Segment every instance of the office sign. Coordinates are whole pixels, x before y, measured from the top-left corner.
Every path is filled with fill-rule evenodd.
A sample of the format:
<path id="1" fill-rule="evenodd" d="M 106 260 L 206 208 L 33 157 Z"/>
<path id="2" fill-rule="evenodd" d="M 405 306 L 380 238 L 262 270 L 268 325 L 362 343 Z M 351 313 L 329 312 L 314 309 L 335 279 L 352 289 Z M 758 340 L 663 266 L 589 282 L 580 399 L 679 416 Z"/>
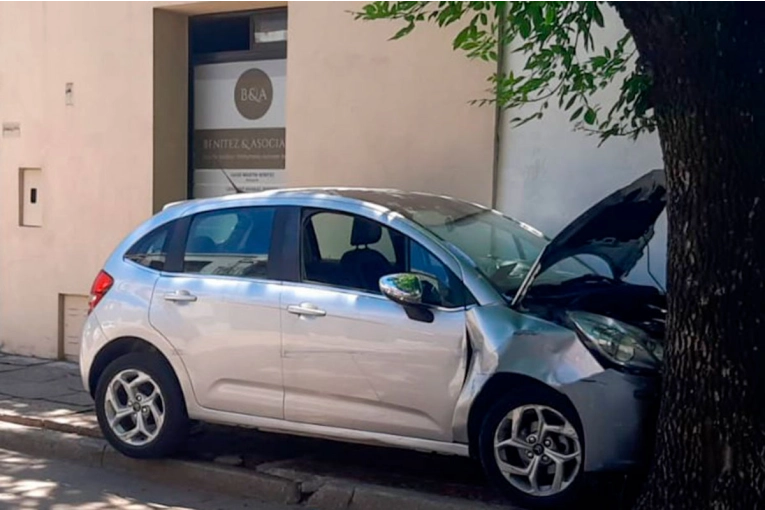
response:
<path id="1" fill-rule="evenodd" d="M 200 198 L 224 195 L 235 192 L 231 182 L 244 191 L 250 192 L 281 187 L 286 184 L 285 153 L 285 106 L 286 60 L 255 61 L 199 65 L 194 68 L 194 140 L 193 144 L 194 196 Z"/>

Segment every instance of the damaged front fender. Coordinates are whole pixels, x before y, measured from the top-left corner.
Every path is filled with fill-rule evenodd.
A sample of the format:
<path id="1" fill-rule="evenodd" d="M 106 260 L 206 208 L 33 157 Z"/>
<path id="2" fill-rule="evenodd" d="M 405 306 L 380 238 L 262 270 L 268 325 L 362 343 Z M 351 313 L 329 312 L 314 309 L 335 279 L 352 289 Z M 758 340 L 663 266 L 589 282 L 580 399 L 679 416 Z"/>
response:
<path id="1" fill-rule="evenodd" d="M 453 422 L 454 440 L 464 443 L 469 443 L 468 424 L 472 405 L 489 379 L 497 373 L 514 374 L 529 377 L 553 388 L 564 386 L 602 372 L 603 368 L 577 337 L 574 331 L 534 316 L 522 314 L 504 305 L 496 305 L 470 308 L 467 313 L 467 331 L 472 350 L 472 357 L 463 389 L 456 406 Z"/>

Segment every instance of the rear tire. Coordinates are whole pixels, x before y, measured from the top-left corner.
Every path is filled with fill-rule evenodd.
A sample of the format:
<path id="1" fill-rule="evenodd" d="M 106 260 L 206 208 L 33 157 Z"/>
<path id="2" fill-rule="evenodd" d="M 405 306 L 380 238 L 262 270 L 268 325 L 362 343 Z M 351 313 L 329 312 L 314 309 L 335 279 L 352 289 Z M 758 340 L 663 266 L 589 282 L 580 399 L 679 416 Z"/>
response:
<path id="1" fill-rule="evenodd" d="M 156 458 L 168 456 L 178 451 L 188 437 L 189 423 L 183 393 L 169 364 L 157 354 L 142 352 L 128 354 L 115 360 L 107 366 L 98 381 L 95 397 L 95 408 L 100 427 L 105 438 L 117 450 L 128 457 L 137 458 Z"/>
<path id="2" fill-rule="evenodd" d="M 490 482 L 515 504 L 531 509 L 569 508 L 577 502 L 582 484 L 585 448 L 581 423 L 575 410 L 565 397 L 552 391 L 541 391 L 535 388 L 525 388 L 506 396 L 495 403 L 484 419 L 478 440 L 478 451 L 483 468 Z"/>

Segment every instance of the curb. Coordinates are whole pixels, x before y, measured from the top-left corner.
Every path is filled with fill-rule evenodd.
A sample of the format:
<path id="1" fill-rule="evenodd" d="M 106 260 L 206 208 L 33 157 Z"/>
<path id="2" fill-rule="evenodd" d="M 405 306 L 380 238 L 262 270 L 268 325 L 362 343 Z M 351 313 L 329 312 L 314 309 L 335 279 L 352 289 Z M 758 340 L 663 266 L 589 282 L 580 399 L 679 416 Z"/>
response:
<path id="1" fill-rule="evenodd" d="M 0 413 L 0 422 L 12 423 L 14 424 L 66 433 L 95 438 L 103 438 L 100 430 L 82 426 L 59 422 L 54 419 L 23 416 L 12 414 Z"/>
<path id="2" fill-rule="evenodd" d="M 316 477 L 312 480 L 301 481 L 270 474 L 213 464 L 179 460 L 140 460 L 128 458 L 115 450 L 102 439 L 82 436 L 68 431 L 53 430 L 44 420 L 12 416 L 25 424 L 11 423 L 6 414 L 0 418 L 0 447 L 45 458 L 54 458 L 106 469 L 128 472 L 132 475 L 160 483 L 195 488 L 202 491 L 222 493 L 268 502 L 303 506 L 315 510 L 416 510 L 509 510 L 517 507 L 491 505 L 473 501 L 420 493 L 416 491 L 347 481 L 332 478 Z M 43 421 L 43 428 L 31 425 Z M 79 431 L 80 427 L 68 426 Z"/>
<path id="3" fill-rule="evenodd" d="M 113 449 L 103 440 L 51 430 L 7 423 L 0 423 L 0 447 L 6 447 L 24 453 L 50 458 L 66 460 L 94 467 L 125 471 L 137 476 L 157 482 L 175 485 L 191 486 L 203 491 L 233 494 L 262 501 L 289 504 L 299 503 L 301 496 L 300 487 L 297 482 L 272 476 L 217 466 L 178 460 L 139 460 L 125 457 Z"/>

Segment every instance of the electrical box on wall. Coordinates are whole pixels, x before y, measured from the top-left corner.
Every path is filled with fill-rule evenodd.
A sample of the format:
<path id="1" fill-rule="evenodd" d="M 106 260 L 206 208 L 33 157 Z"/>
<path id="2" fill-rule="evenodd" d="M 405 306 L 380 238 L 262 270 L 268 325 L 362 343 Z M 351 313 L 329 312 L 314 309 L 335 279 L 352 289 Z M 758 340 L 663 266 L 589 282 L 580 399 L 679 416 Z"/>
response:
<path id="1" fill-rule="evenodd" d="M 41 227 L 43 216 L 42 201 L 43 196 L 41 192 L 42 184 L 42 170 L 38 168 L 22 168 L 20 171 L 20 226 Z"/>

